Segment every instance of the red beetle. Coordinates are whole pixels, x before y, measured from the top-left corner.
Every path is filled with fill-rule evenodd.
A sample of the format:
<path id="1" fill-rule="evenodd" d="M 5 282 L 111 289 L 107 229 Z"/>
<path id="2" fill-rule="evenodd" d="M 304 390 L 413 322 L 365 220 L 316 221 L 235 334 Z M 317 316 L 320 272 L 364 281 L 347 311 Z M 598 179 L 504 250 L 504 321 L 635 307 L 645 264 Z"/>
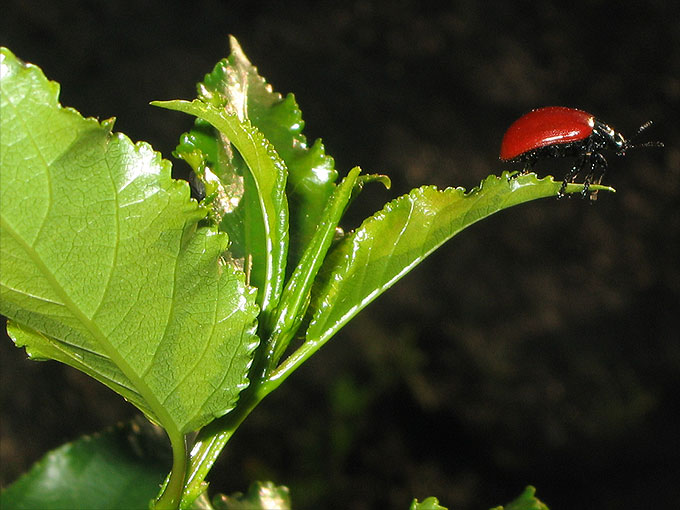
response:
<path id="1" fill-rule="evenodd" d="M 589 113 L 581 110 L 564 107 L 544 107 L 532 111 L 519 118 L 506 131 L 501 144 L 500 157 L 502 161 L 525 161 L 524 172 L 530 172 L 538 159 L 566 157 L 576 157 L 575 164 L 565 177 L 558 196 L 562 197 L 568 183 L 573 182 L 579 174 L 584 173 L 584 183 L 583 198 L 589 196 L 589 187 L 591 183 L 599 184 L 607 168 L 607 163 L 601 151 L 606 149 L 614 151 L 618 155 L 625 155 L 626 151 L 634 147 L 651 146 L 663 147 L 662 142 L 651 142 L 635 145 L 628 141 L 618 132 Z M 652 122 L 648 121 L 640 127 L 631 140 L 651 126 Z"/>

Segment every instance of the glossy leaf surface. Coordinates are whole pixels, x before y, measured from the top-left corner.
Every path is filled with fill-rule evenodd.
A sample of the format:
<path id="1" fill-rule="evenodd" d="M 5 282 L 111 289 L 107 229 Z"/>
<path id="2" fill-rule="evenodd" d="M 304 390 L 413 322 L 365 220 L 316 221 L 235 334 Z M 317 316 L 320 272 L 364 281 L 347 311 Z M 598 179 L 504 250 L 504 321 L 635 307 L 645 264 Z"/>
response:
<path id="1" fill-rule="evenodd" d="M 277 486 L 272 482 L 254 482 L 249 488 L 246 494 L 237 493 L 230 496 L 222 495 L 218 495 L 213 498 L 213 505 L 215 510 L 290 510 L 292 507 L 289 489 L 285 486 Z"/>
<path id="2" fill-rule="evenodd" d="M 279 360 L 303 320 L 309 302 L 312 285 L 330 247 L 336 233 L 336 229 L 349 203 L 361 170 L 357 167 L 350 171 L 348 175 L 335 190 L 322 215 L 319 224 L 295 270 L 288 281 L 284 290 L 280 304 L 274 315 L 270 346 L 273 365 Z"/>
<path id="3" fill-rule="evenodd" d="M 528 486 L 518 498 L 504 506 L 495 507 L 493 510 L 549 510 L 547 505 L 546 505 L 534 496 L 536 491 L 534 487 Z"/>
<path id="4" fill-rule="evenodd" d="M 257 309 L 253 290 L 245 285 L 245 275 L 219 259 L 227 244 L 226 235 L 196 225 L 206 214 L 189 196 L 188 184 L 170 178 L 170 165 L 144 143 L 134 144 L 123 135 L 111 133 L 112 122 L 98 123 L 58 104 L 58 85 L 48 81 L 37 67 L 24 64 L 3 48 L 0 64 L 2 68 L 2 157 L 0 313 L 10 318 L 9 334 L 34 359 L 56 359 L 87 373 L 123 395 L 173 436 L 194 430 L 231 410 L 247 383 L 246 375 L 257 340 L 254 332 Z"/>
<path id="5" fill-rule="evenodd" d="M 438 499 L 434 497 L 429 497 L 424 500 L 420 503 L 416 498 L 411 504 L 409 510 L 447 510 L 447 508 L 440 505 Z"/>
<path id="6" fill-rule="evenodd" d="M 301 112 L 292 93 L 283 97 L 258 74 L 257 68 L 251 64 L 235 38 L 230 37 L 231 53 L 229 57 L 220 61 L 198 86 L 198 98 L 202 101 L 235 114 L 242 120 L 247 120 L 263 133 L 283 160 L 288 170 L 287 195 L 290 209 L 291 243 L 289 264 L 294 265 L 316 229 L 321 215 L 333 191 L 337 175 L 332 158 L 326 154 L 322 143 L 319 139 L 310 145 L 303 133 L 304 123 Z M 208 194 L 219 195 L 233 199 L 217 205 L 220 215 L 230 214 L 233 205 L 235 175 L 242 171 L 238 169 L 239 161 L 229 156 L 229 151 L 225 144 L 229 141 L 220 137 L 219 132 L 197 119 L 194 128 L 183 136 L 176 152 L 178 156 L 188 161 L 202 180 Z M 218 182 L 212 179 L 213 175 L 218 177 Z"/>
<path id="7" fill-rule="evenodd" d="M 240 119 L 237 113 L 224 108 L 219 108 L 199 100 L 189 101 L 175 100 L 177 101 L 156 101 L 151 104 L 165 108 L 190 114 L 210 124 L 235 146 L 248 167 L 248 173 L 244 177 L 246 189 L 251 191 L 250 195 L 244 195 L 247 200 L 244 222 L 246 232 L 244 246 L 247 266 L 250 272 L 250 280 L 260 291 L 258 301 L 263 311 L 268 312 L 278 301 L 283 286 L 288 242 L 288 207 L 285 194 L 285 186 L 287 173 L 285 165 L 271 145 L 258 129 L 246 120 Z"/>
<path id="8" fill-rule="evenodd" d="M 135 425 L 123 425 L 92 436 L 85 436 L 48 453 L 18 480 L 0 493 L 0 507 L 4 510 L 148 510 L 148 501 L 155 496 L 168 468 L 168 462 L 157 458 L 158 445 Z"/>
<path id="9" fill-rule="evenodd" d="M 332 250 L 322 268 L 323 277 L 316 288 L 313 304 L 314 316 L 307 332 L 307 340 L 314 342 L 323 343 L 364 307 L 391 286 L 442 244 L 470 225 L 499 211 L 524 202 L 557 195 L 561 185 L 549 177 L 539 180 L 535 174 L 520 175 L 510 178 L 507 172 L 500 176 L 489 176 L 476 188 L 468 192 L 461 188 L 449 188 L 442 191 L 432 186 L 418 188 L 386 205 L 383 209 L 368 219 L 357 229 L 349 234 Z M 572 193 L 582 191 L 583 185 L 570 184 L 565 191 Z M 594 189 L 607 189 L 611 188 L 590 186 Z"/>

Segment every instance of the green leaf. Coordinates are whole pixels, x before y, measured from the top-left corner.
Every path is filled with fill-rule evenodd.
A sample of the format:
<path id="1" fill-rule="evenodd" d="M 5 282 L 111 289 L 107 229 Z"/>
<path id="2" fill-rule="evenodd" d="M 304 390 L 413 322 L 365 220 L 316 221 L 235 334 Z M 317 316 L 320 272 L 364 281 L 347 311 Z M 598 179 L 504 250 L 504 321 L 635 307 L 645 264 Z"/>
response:
<path id="1" fill-rule="evenodd" d="M 245 163 L 233 149 L 230 142 L 208 123 L 200 119 L 195 119 L 193 130 L 180 136 L 180 142 L 173 154 L 189 163 L 194 171 L 193 182 L 202 198 L 200 203 L 210 208 L 209 221 L 217 225 L 230 236 L 230 250 L 243 259 L 245 250 L 245 228 L 243 211 L 249 202 L 244 196 L 246 192 L 244 179 L 248 176 L 248 170 Z"/>
<path id="2" fill-rule="evenodd" d="M 273 365 L 278 361 L 296 332 L 301 323 L 310 299 L 310 290 L 336 233 L 336 229 L 348 205 L 359 178 L 360 169 L 356 167 L 350 171 L 348 175 L 335 190 L 323 213 L 318 227 L 308 245 L 298 265 L 288 281 L 274 319 L 271 337 L 271 360 Z"/>
<path id="3" fill-rule="evenodd" d="M 433 497 L 429 497 L 419 503 L 417 499 L 413 500 L 410 506 L 410 510 L 447 510 L 446 507 L 440 506 L 437 498 Z"/>
<path id="4" fill-rule="evenodd" d="M 321 345 L 361 310 L 445 242 L 468 226 L 499 211 L 521 203 L 558 194 L 561 184 L 550 178 L 539 179 L 533 174 L 511 176 L 506 172 L 501 177 L 489 176 L 476 188 L 468 192 L 461 188 L 451 188 L 441 191 L 432 186 L 418 188 L 386 205 L 384 209 L 365 221 L 357 230 L 349 234 L 330 252 L 319 276 L 320 282 L 314 293 L 312 308 L 315 312 L 307 332 L 307 340 Z M 569 184 L 566 191 L 572 193 L 582 190 L 583 185 Z M 590 186 L 594 190 L 611 188 Z"/>
<path id="5" fill-rule="evenodd" d="M 529 485 L 518 498 L 505 506 L 498 506 L 490 510 L 549 510 L 547 506 L 535 497 L 535 488 Z"/>
<path id="6" fill-rule="evenodd" d="M 164 437 L 156 438 L 142 424 L 126 424 L 92 436 L 85 436 L 71 443 L 66 444 L 47 454 L 18 480 L 0 493 L 0 507 L 4 510 L 102 510 L 107 509 L 146 510 L 149 502 L 156 494 L 168 468 L 167 459 L 158 459 L 155 454 L 158 450 L 158 441 L 166 442 Z"/>
<path id="7" fill-rule="evenodd" d="M 213 505 L 216 510 L 290 510 L 292 506 L 288 487 L 284 486 L 277 486 L 272 482 L 254 482 L 250 487 L 245 495 L 241 493 L 237 493 L 230 496 L 222 495 L 218 495 L 213 498 Z"/>
<path id="8" fill-rule="evenodd" d="M 529 485 L 518 498 L 507 505 L 495 507 L 490 510 L 549 510 L 547 506 L 535 497 L 535 488 Z M 431 497 L 426 499 L 420 504 L 416 498 L 411 504 L 410 510 L 446 510 L 446 507 L 440 506 L 437 498 Z"/>
<path id="9" fill-rule="evenodd" d="M 262 78 L 246 56 L 235 38 L 230 36 L 231 52 L 229 57 L 220 61 L 198 86 L 198 99 L 235 114 L 242 120 L 247 119 L 263 133 L 284 161 L 288 169 L 287 193 L 291 218 L 291 244 L 289 262 L 293 267 L 315 231 L 324 208 L 333 191 L 337 175 L 332 157 L 326 155 L 322 142 L 318 139 L 310 146 L 302 132 L 304 125 L 301 112 L 292 93 L 284 97 Z M 210 179 L 211 174 L 218 176 L 226 189 L 222 196 L 233 197 L 233 170 L 229 165 L 218 134 L 198 119 L 193 129 L 182 137 L 176 153 L 190 163 L 204 183 L 208 196 L 220 186 Z M 230 208 L 228 199 L 222 203 Z"/>
<path id="10" fill-rule="evenodd" d="M 288 212 L 285 189 L 287 171 L 285 165 L 266 138 L 246 120 L 241 120 L 238 115 L 199 100 L 190 102 L 179 100 L 173 101 L 153 101 L 153 105 L 190 114 L 212 125 L 234 145 L 247 164 L 252 182 L 246 179 L 245 190 L 257 190 L 252 207 L 246 210 L 245 225 L 253 230 L 251 234 L 246 234 L 246 259 L 252 256 L 252 272 L 249 280 L 260 289 L 258 301 L 265 315 L 278 303 L 284 280 L 288 237 Z M 254 217 L 248 217 L 249 211 Z"/>
<path id="11" fill-rule="evenodd" d="M 219 259 L 227 244 L 226 235 L 196 225 L 206 214 L 190 197 L 187 183 L 170 179 L 170 165 L 145 143 L 133 144 L 124 135 L 111 133 L 111 123 L 82 118 L 76 111 L 58 104 L 59 85 L 48 81 L 37 67 L 21 63 L 9 50 L 1 49 L 2 86 L 0 234 L 1 238 L 0 313 L 12 319 L 7 329 L 14 340 L 34 359 L 52 358 L 78 368 L 120 393 L 167 430 L 176 445 L 178 436 L 198 428 L 233 409 L 241 390 L 247 385 L 247 373 L 257 341 L 255 319 L 258 311 L 253 290 L 245 284 L 245 275 Z"/>

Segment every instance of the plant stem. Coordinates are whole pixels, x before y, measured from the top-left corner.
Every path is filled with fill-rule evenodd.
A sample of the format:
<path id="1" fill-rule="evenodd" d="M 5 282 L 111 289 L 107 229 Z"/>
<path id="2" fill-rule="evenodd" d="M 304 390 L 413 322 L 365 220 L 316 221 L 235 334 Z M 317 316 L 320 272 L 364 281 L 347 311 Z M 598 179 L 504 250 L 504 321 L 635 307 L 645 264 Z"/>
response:
<path id="1" fill-rule="evenodd" d="M 279 365 L 270 375 L 267 382 L 267 390 L 272 391 L 275 389 L 293 372 L 303 363 L 324 345 L 331 336 L 327 336 L 324 340 L 307 340 L 294 352 Z"/>
<path id="2" fill-rule="evenodd" d="M 178 431 L 174 433 L 168 433 L 171 443 L 173 455 L 173 463 L 171 472 L 164 490 L 154 505 L 154 510 L 178 510 L 181 499 L 183 490 L 187 466 L 187 453 L 185 436 Z"/>
<path id="3" fill-rule="evenodd" d="M 235 409 L 227 415 L 215 420 L 201 429 L 191 451 L 187 476 L 180 506 L 182 510 L 188 509 L 196 498 L 206 489 L 207 485 L 204 480 L 223 449 L 236 430 L 255 407 L 270 393 L 279 387 L 281 383 L 307 359 L 324 344 L 329 337 L 321 341 L 307 341 L 288 358 L 268 377 L 261 370 L 266 370 L 266 360 L 260 360 L 260 370 L 254 370 L 252 380 L 261 382 L 254 383 L 244 391 Z"/>
<path id="4" fill-rule="evenodd" d="M 267 393 L 246 390 L 242 396 L 236 408 L 231 412 L 221 418 L 215 420 L 206 426 L 200 431 L 191 451 L 187 477 L 182 497 L 180 508 L 185 509 L 189 508 L 193 502 L 206 488 L 205 478 L 224 447 L 239 426 Z"/>

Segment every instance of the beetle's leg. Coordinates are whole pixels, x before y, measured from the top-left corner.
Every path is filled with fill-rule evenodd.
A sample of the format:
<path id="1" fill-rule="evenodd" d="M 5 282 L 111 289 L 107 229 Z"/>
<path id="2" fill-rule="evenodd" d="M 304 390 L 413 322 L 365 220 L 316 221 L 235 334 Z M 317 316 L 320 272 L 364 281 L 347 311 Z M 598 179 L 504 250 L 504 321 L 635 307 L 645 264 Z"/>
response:
<path id="1" fill-rule="evenodd" d="M 590 184 L 599 184 L 602 180 L 607 168 L 607 162 L 604 156 L 598 152 L 592 153 L 589 158 L 589 163 L 590 169 L 588 173 L 585 177 L 585 185 L 582 194 L 583 199 L 590 198 L 591 202 L 597 200 L 597 191 L 589 192 Z"/>
<path id="2" fill-rule="evenodd" d="M 536 161 L 536 158 L 530 158 L 525 161 L 524 166 L 522 170 L 508 175 L 508 182 L 522 175 L 525 175 L 531 172 Z"/>
<path id="3" fill-rule="evenodd" d="M 608 164 L 605 157 L 601 153 L 597 153 L 597 161 L 593 167 L 594 172 L 592 177 L 591 182 L 595 184 L 600 184 L 608 167 Z M 599 169 L 595 172 L 595 168 Z"/>
<path id="4" fill-rule="evenodd" d="M 565 194 L 566 188 L 569 183 L 573 182 L 580 172 L 581 173 L 584 167 L 589 161 L 589 155 L 585 154 L 580 156 L 579 156 L 574 165 L 571 169 L 565 176 L 563 180 L 562 184 L 558 193 L 558 199 L 564 198 Z"/>
<path id="5" fill-rule="evenodd" d="M 592 178 L 594 174 L 594 170 L 596 163 L 596 153 L 587 153 L 586 160 L 588 169 L 583 176 L 583 181 L 584 187 L 581 193 L 582 198 L 585 199 L 590 196 L 589 190 Z"/>

